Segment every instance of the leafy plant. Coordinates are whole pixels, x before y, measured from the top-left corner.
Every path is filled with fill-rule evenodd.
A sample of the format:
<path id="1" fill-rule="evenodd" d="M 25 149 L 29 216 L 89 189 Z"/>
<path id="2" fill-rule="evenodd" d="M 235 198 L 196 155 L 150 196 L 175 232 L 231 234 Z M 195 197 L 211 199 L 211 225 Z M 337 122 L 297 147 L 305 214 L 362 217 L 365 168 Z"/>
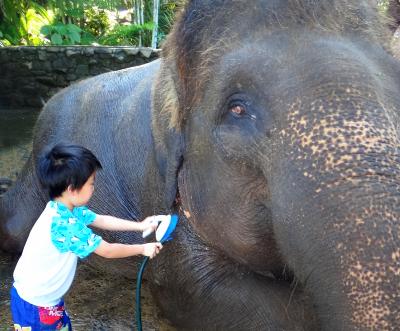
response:
<path id="1" fill-rule="evenodd" d="M 85 12 L 84 29 L 88 32 L 95 36 L 100 36 L 104 35 L 106 31 L 110 28 L 110 22 L 107 14 L 104 9 L 93 8 L 89 8 L 85 10 Z"/>
<path id="2" fill-rule="evenodd" d="M 81 44 L 90 44 L 96 41 L 102 44 L 115 45 L 139 45 L 150 46 L 152 41 L 152 29 L 158 29 L 158 41 L 162 41 L 168 33 L 172 25 L 176 11 L 184 0 L 160 0 L 159 12 L 157 25 L 153 23 L 153 18 L 157 23 L 157 18 L 153 16 L 154 0 L 0 0 L 0 30 L 2 34 L 0 40 L 3 45 L 36 45 L 49 44 L 58 45 Z M 132 25 L 117 25 L 110 31 L 111 20 L 107 11 L 114 12 L 118 20 L 118 11 L 131 8 L 134 14 L 131 21 Z M 43 25 L 47 27 L 42 29 Z"/>
<path id="3" fill-rule="evenodd" d="M 4 37 L 4 36 L 2 32 L 0 30 L 0 47 L 6 46 L 10 45 L 9 44 L 8 40 L 2 38 Z"/>
<path id="4" fill-rule="evenodd" d="M 41 28 L 41 33 L 46 36 L 50 39 L 52 45 L 66 45 L 81 44 L 81 37 L 82 29 L 74 24 L 69 24 L 58 23 L 51 25 L 46 25 Z"/>
<path id="5" fill-rule="evenodd" d="M 164 40 L 166 36 L 170 31 L 175 20 L 175 16 L 177 11 L 182 7 L 183 1 L 169 1 L 162 3 L 160 7 L 159 20 L 159 25 L 158 40 L 159 44 L 162 40 Z"/>
<path id="6" fill-rule="evenodd" d="M 0 0 L 0 9 L 3 16 L 3 20 L 0 26 L 3 34 L 3 38 L 7 40 L 10 44 L 39 45 L 44 42 L 40 36 L 40 29 L 43 25 L 52 23 L 52 12 L 48 11 L 36 2 L 27 0 L 22 1 L 14 0 Z"/>
<path id="7" fill-rule="evenodd" d="M 377 4 L 378 8 L 381 12 L 386 13 L 389 6 L 389 2 L 391 1 L 388 0 L 377 0 Z"/>
<path id="8" fill-rule="evenodd" d="M 153 28 L 153 23 L 146 23 L 142 25 L 135 24 L 125 25 L 117 25 L 109 32 L 103 37 L 99 38 L 99 43 L 106 45 L 125 45 L 138 46 L 139 42 L 140 34 L 144 32 L 151 32 Z"/>
<path id="9" fill-rule="evenodd" d="M 45 0 L 49 8 L 52 8 L 55 12 L 57 16 L 57 19 L 65 23 L 72 23 L 77 24 L 83 27 L 85 20 L 85 10 L 95 7 L 101 9 L 116 10 L 125 4 L 126 0 Z"/>
<path id="10" fill-rule="evenodd" d="M 81 36 L 81 40 L 80 44 L 83 45 L 91 45 L 97 41 L 96 37 L 94 36 L 90 33 L 86 31 L 82 31 Z"/>

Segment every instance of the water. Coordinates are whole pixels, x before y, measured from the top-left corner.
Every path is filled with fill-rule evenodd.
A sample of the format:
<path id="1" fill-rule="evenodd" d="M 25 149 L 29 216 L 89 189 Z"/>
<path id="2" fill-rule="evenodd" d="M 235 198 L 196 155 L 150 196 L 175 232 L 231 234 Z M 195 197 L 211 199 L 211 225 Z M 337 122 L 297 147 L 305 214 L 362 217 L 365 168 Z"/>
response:
<path id="1" fill-rule="evenodd" d="M 135 293 L 136 281 L 122 276 L 108 273 L 94 269 L 86 263 L 80 263 L 72 287 L 65 298 L 67 310 L 71 317 L 74 331 L 108 331 L 135 330 Z M 31 140 L 33 127 L 39 113 L 37 110 L 0 110 L 0 179 L 8 178 L 14 181 L 28 157 L 31 150 Z M 0 252 L 0 331 L 12 331 L 9 304 L 9 291 L 12 280 L 12 273 L 18 258 Z M 142 285 L 142 323 L 144 331 L 171 331 L 176 330 L 169 326 L 167 322 L 160 317 L 158 309 L 154 305 L 148 286 L 145 281 Z M 137 269 L 131 272 L 136 273 Z"/>
<path id="2" fill-rule="evenodd" d="M 22 166 L 28 157 L 31 150 L 31 137 L 34 124 L 39 114 L 39 110 L 29 109 L 24 109 L 22 110 L 0 110 L 0 178 L 8 178 L 15 180 Z"/>
<path id="3" fill-rule="evenodd" d="M 18 110 L 12 109 L 4 110 L 4 109 L 0 111 L 0 150 L 14 148 L 19 145 L 30 142 L 32 134 L 33 127 L 36 120 L 39 114 L 39 110 L 31 109 L 22 109 Z"/>

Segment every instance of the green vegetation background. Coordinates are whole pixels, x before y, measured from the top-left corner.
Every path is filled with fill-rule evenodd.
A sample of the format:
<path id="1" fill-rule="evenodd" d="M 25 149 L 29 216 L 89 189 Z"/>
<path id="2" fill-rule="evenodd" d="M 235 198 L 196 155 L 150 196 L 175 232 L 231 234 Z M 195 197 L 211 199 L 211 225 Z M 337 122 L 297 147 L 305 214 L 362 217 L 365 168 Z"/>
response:
<path id="1" fill-rule="evenodd" d="M 54 45 L 119 45 L 142 46 L 151 47 L 154 29 L 156 32 L 154 44 L 158 46 L 168 33 L 173 23 L 175 15 L 182 4 L 183 0 L 34 0 L 0 0 L 0 46 L 27 45 L 31 46 Z"/>

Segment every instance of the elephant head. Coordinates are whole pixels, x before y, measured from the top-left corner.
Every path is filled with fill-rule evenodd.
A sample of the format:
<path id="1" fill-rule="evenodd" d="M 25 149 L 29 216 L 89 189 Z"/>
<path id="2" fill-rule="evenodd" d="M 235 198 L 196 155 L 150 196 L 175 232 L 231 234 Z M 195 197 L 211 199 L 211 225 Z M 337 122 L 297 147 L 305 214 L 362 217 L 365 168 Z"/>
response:
<path id="1" fill-rule="evenodd" d="M 389 36 L 386 23 L 369 0 L 253 0 L 192 0 L 187 3 L 164 46 L 161 60 L 144 66 L 101 75 L 74 85 L 56 95 L 47 104 L 36 125 L 33 155 L 17 183 L 0 201 L 0 247 L 21 249 L 30 227 L 45 203 L 45 198 L 37 183 L 33 162 L 42 146 L 64 139 L 84 145 L 99 156 L 104 170 L 97 175 L 97 188 L 90 206 L 97 212 L 133 218 L 164 212 L 179 212 L 181 219 L 174 238 L 151 263 L 148 275 L 154 296 L 165 316 L 180 329 L 197 330 L 400 330 L 400 209 L 400 155 L 399 151 L 400 63 L 388 52 Z M 123 234 L 113 239 L 141 242 L 141 238 Z"/>
<path id="2" fill-rule="evenodd" d="M 183 160 L 178 183 L 181 207 L 188 219 L 173 245 L 175 254 L 165 254 L 154 265 L 154 294 L 167 315 L 185 329 L 252 329 L 395 330 L 400 328 L 400 213 L 400 156 L 399 151 L 400 65 L 386 50 L 388 43 L 384 23 L 374 7 L 366 1 L 190 1 L 164 47 L 159 82 L 155 90 L 155 108 L 170 115 L 171 125 L 182 132 Z"/>

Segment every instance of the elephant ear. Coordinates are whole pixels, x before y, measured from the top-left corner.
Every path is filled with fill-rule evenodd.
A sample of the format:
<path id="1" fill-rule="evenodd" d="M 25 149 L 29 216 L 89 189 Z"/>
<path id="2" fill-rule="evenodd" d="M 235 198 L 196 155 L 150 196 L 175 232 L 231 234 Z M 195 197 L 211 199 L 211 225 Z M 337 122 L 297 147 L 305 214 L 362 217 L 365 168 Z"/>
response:
<path id="1" fill-rule="evenodd" d="M 161 66 L 153 87 L 152 94 L 152 129 L 155 146 L 155 155 L 159 170 L 165 185 L 164 200 L 166 209 L 171 209 L 178 194 L 178 172 L 182 163 L 183 159 L 184 141 L 183 137 L 180 117 L 178 96 L 174 76 L 174 70 L 167 64 L 165 59 L 162 59 Z M 173 64 L 172 60 L 169 64 Z"/>

